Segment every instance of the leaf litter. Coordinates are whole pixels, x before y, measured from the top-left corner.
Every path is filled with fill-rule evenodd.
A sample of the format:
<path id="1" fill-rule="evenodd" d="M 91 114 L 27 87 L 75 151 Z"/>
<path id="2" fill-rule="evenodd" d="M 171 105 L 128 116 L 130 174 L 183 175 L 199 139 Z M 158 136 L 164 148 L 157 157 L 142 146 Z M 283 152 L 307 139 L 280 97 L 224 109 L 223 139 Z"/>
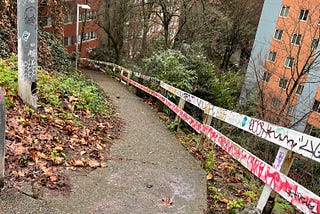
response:
<path id="1" fill-rule="evenodd" d="M 54 106 L 47 107 L 46 105 L 39 106 L 37 110 L 31 109 L 23 104 L 21 100 L 16 96 L 9 95 L 8 98 L 12 104 L 7 108 L 6 149 L 6 154 L 5 158 L 6 168 L 6 177 L 8 186 L 15 187 L 21 187 L 20 183 L 27 182 L 31 184 L 34 197 L 41 196 L 39 189 L 45 187 L 60 193 L 67 194 L 71 191 L 71 185 L 66 170 L 82 171 L 89 172 L 98 167 L 106 167 L 108 158 L 107 152 L 111 145 L 113 140 L 119 137 L 122 122 L 115 116 L 93 113 L 86 109 L 77 109 L 71 106 L 79 99 L 72 96 L 63 98 L 67 104 L 63 110 Z M 40 96 L 39 102 L 45 104 L 46 100 Z"/>

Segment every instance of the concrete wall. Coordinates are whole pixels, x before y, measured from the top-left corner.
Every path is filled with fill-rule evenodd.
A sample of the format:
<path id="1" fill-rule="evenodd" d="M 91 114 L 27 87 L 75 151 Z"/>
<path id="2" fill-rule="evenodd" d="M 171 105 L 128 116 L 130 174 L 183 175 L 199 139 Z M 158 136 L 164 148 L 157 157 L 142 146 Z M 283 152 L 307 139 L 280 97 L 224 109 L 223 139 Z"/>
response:
<path id="1" fill-rule="evenodd" d="M 246 73 L 244 84 L 241 93 L 240 98 L 240 102 L 243 103 L 252 96 L 256 95 L 257 89 L 257 82 L 262 78 L 264 70 L 265 60 L 267 55 L 269 51 L 270 44 L 272 40 L 276 24 L 280 11 L 282 3 L 282 0 L 265 0 L 256 35 L 254 43 Z"/>
<path id="2" fill-rule="evenodd" d="M 319 66 L 320 60 L 319 58 L 312 64 L 315 66 L 311 66 L 304 88 L 301 95 L 299 97 L 296 104 L 293 116 L 291 121 L 291 125 L 296 124 L 293 128 L 298 131 L 303 132 L 304 132 L 307 122 L 308 119 L 311 120 L 316 116 L 318 120 L 319 119 L 319 115 L 315 115 L 312 118 L 313 114 L 319 114 L 317 113 L 311 113 L 310 117 L 309 118 L 307 117 L 312 110 L 312 109 L 316 96 L 319 86 L 320 81 Z M 311 122 L 312 125 L 317 126 L 319 126 L 319 120 L 315 121 L 315 123 Z M 320 45 L 319 45 L 316 52 L 319 53 L 320 49 Z"/>

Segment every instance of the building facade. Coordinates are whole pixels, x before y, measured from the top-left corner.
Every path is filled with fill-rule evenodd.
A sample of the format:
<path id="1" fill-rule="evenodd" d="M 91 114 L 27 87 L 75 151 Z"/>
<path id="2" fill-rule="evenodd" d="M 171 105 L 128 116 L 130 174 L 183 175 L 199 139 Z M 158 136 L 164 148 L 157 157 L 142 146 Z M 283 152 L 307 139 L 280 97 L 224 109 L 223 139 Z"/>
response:
<path id="1" fill-rule="evenodd" d="M 165 15 L 170 18 L 168 25 L 168 42 L 170 47 L 177 33 L 179 28 L 180 10 L 178 6 L 174 4 L 170 4 L 168 0 L 166 8 L 161 7 L 161 6 L 155 3 L 151 4 L 146 1 L 138 0 L 131 0 L 130 2 L 131 6 L 130 15 L 128 15 L 128 20 L 125 24 L 124 33 L 124 41 L 123 51 L 129 59 L 135 58 L 139 56 L 144 49 L 145 43 L 149 42 L 154 39 L 157 40 L 165 37 L 164 23 L 168 20 L 164 21 L 164 13 L 163 11 L 165 8 L 168 14 Z"/>
<path id="2" fill-rule="evenodd" d="M 261 117 L 266 120 L 284 126 L 291 127 L 296 130 L 320 137 L 320 90 L 319 86 L 320 78 L 319 40 L 320 34 L 319 30 L 320 24 L 320 0 L 265 0 L 265 1 L 248 67 L 246 73 L 245 83 L 242 90 L 240 101 L 247 100 L 252 94 L 256 99 L 258 112 Z"/>
<path id="3" fill-rule="evenodd" d="M 63 27 L 63 43 L 66 49 L 70 53 L 75 53 L 76 47 L 76 38 L 77 16 L 77 10 L 78 4 L 82 4 L 90 6 L 90 9 L 84 9 L 79 6 L 78 33 L 78 39 L 79 57 L 87 57 L 88 52 L 92 49 L 98 47 L 99 43 L 99 35 L 100 37 L 99 27 L 97 24 L 97 15 L 99 11 L 100 7 L 100 1 L 92 0 L 66 0 L 62 2 L 65 6 L 63 16 L 64 20 Z M 43 27 L 47 32 L 55 34 L 53 31 L 52 23 L 55 15 L 58 15 L 51 12 L 49 7 L 45 13 L 40 15 L 40 19 Z"/>

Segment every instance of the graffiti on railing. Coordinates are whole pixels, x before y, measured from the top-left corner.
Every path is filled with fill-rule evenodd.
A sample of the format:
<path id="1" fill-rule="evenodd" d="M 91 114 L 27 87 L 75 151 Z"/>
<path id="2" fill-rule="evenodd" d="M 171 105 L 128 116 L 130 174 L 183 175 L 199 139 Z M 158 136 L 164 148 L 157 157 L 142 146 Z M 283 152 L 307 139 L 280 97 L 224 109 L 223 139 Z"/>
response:
<path id="1" fill-rule="evenodd" d="M 134 72 L 112 63 L 102 62 L 86 59 L 82 59 L 83 61 L 87 61 L 92 63 L 103 64 L 107 66 L 111 66 L 135 76 L 152 82 L 156 84 L 160 84 L 162 88 L 179 97 L 199 108 L 205 112 L 205 113 L 236 127 L 248 132 L 254 135 L 273 143 L 311 159 L 320 162 L 320 139 L 294 130 L 272 124 L 264 121 L 249 117 L 245 115 L 215 106 L 210 103 L 209 102 L 183 91 L 155 78 L 142 74 L 138 72 Z"/>
<path id="2" fill-rule="evenodd" d="M 279 169 L 285 158 L 285 153 L 279 150 L 279 154 L 272 167 L 222 134 L 209 125 L 200 123 L 161 94 L 124 76 L 121 76 L 122 79 L 134 86 L 157 98 L 167 106 L 196 131 L 205 135 L 213 142 L 229 153 L 232 157 L 240 162 L 246 168 L 292 204 L 305 213 L 311 213 L 320 214 L 320 197 L 280 172 Z M 101 63 L 121 70 L 122 75 L 124 71 L 129 74 L 143 79 L 159 85 L 164 89 L 197 107 L 204 111 L 205 113 L 261 138 L 309 158 L 314 160 L 320 162 L 320 139 L 283 127 L 271 124 L 267 122 L 253 118 L 215 106 L 206 101 L 199 98 L 165 83 L 155 78 L 144 75 L 138 72 L 133 72 L 120 66 L 110 63 Z M 88 60 L 90 63 L 95 61 Z"/>
<path id="3" fill-rule="evenodd" d="M 234 142 L 210 126 L 200 123 L 162 95 L 126 77 L 121 77 L 127 82 L 157 98 L 161 101 L 177 114 L 182 119 L 187 123 L 195 130 L 199 133 L 202 132 L 211 140 L 231 155 L 235 159 L 238 161 L 260 179 L 292 204 L 305 213 L 320 213 L 320 197 L 315 194 L 291 179 L 274 168 Z"/>
<path id="4" fill-rule="evenodd" d="M 204 125 L 202 130 L 205 135 L 214 142 L 231 155 L 234 159 L 238 160 L 241 164 L 249 170 L 283 197 L 294 205 L 302 211 L 306 213 L 320 213 L 320 198 L 315 194 L 299 184 L 278 171 L 271 166 L 237 144 L 229 139 L 225 136 L 213 128 L 207 125 Z"/>
<path id="5" fill-rule="evenodd" d="M 169 91 L 175 95 L 183 99 L 204 111 L 209 115 L 210 115 L 229 124 L 246 131 L 254 135 L 292 151 L 314 160 L 320 163 L 320 139 L 303 133 L 298 132 L 294 130 L 279 126 L 260 120 L 253 118 L 215 106 L 214 106 L 208 102 L 188 93 L 169 85 L 165 83 L 161 82 L 160 86 Z"/>

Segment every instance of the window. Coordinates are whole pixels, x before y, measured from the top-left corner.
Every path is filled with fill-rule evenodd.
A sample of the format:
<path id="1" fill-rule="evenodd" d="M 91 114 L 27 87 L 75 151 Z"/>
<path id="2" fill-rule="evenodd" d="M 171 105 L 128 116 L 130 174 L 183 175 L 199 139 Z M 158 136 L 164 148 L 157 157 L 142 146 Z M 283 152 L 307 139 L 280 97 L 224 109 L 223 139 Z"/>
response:
<path id="1" fill-rule="evenodd" d="M 279 83 L 279 87 L 285 89 L 287 87 L 288 79 L 284 78 L 280 78 Z"/>
<path id="2" fill-rule="evenodd" d="M 276 57 L 276 54 L 278 53 L 271 51 L 270 51 L 268 56 L 268 60 L 274 62 Z"/>
<path id="3" fill-rule="evenodd" d="M 269 82 L 271 75 L 271 73 L 269 72 L 265 72 L 263 76 L 263 81 L 268 82 Z"/>
<path id="4" fill-rule="evenodd" d="M 44 22 L 44 27 L 51 27 L 52 25 L 52 18 L 50 17 L 46 17 L 45 16 L 44 20 L 43 24 Z"/>
<path id="5" fill-rule="evenodd" d="M 311 67 L 309 62 L 306 62 L 303 68 L 303 72 L 308 73 L 310 69 L 310 67 Z"/>
<path id="6" fill-rule="evenodd" d="M 317 137 L 319 138 L 320 136 L 320 129 L 316 127 L 311 125 L 312 124 L 307 124 L 305 129 L 305 133 L 306 133 L 312 136 Z"/>
<path id="7" fill-rule="evenodd" d="M 296 45 L 300 45 L 301 39 L 301 34 L 297 34 L 295 32 L 292 36 L 291 41 L 292 44 Z"/>
<path id="8" fill-rule="evenodd" d="M 93 20 L 97 19 L 97 12 L 95 11 L 86 11 L 88 10 L 81 12 L 79 16 L 80 16 L 80 21 L 89 20 Z"/>
<path id="9" fill-rule="evenodd" d="M 69 37 L 64 37 L 64 46 L 71 46 L 72 44 L 72 37 L 71 36 Z"/>
<path id="10" fill-rule="evenodd" d="M 281 17 L 288 17 L 289 9 L 290 11 L 290 6 L 282 6 L 282 8 L 280 14 Z"/>
<path id="11" fill-rule="evenodd" d="M 290 105 L 287 112 L 287 115 L 292 116 L 294 112 L 294 106 L 292 105 Z"/>
<path id="12" fill-rule="evenodd" d="M 314 38 L 312 41 L 311 46 L 311 50 L 316 50 L 318 48 L 319 42 L 319 38 Z"/>
<path id="13" fill-rule="evenodd" d="M 283 30 L 277 29 L 276 29 L 274 34 L 274 38 L 278 40 L 281 40 L 283 32 Z"/>
<path id="14" fill-rule="evenodd" d="M 72 18 L 71 14 L 66 14 L 65 16 L 64 23 L 72 23 Z"/>
<path id="15" fill-rule="evenodd" d="M 96 37 L 96 32 L 90 32 L 90 39 L 95 39 Z"/>
<path id="16" fill-rule="evenodd" d="M 301 9 L 300 12 L 299 16 L 299 20 L 306 21 L 309 13 L 309 10 L 305 9 Z"/>
<path id="17" fill-rule="evenodd" d="M 97 12 L 95 11 L 89 11 L 87 15 L 87 20 L 95 20 L 97 17 Z"/>
<path id="18" fill-rule="evenodd" d="M 301 95 L 304 88 L 304 85 L 300 84 L 299 84 L 297 88 L 296 93 L 297 94 Z"/>
<path id="19" fill-rule="evenodd" d="M 82 42 L 83 41 L 85 41 L 94 39 L 98 36 L 96 36 L 96 32 L 87 32 L 83 34 Z M 78 40 L 81 41 L 81 38 Z"/>
<path id="20" fill-rule="evenodd" d="M 280 107 L 281 101 L 277 98 L 273 98 L 272 101 L 272 107 L 275 109 L 279 109 Z"/>
<path id="21" fill-rule="evenodd" d="M 316 112 L 319 112 L 320 114 L 320 101 L 316 100 L 315 100 L 312 110 Z"/>
<path id="22" fill-rule="evenodd" d="M 287 56 L 285 60 L 285 62 L 284 66 L 290 68 L 292 67 L 294 60 L 294 58 L 290 56 Z"/>

